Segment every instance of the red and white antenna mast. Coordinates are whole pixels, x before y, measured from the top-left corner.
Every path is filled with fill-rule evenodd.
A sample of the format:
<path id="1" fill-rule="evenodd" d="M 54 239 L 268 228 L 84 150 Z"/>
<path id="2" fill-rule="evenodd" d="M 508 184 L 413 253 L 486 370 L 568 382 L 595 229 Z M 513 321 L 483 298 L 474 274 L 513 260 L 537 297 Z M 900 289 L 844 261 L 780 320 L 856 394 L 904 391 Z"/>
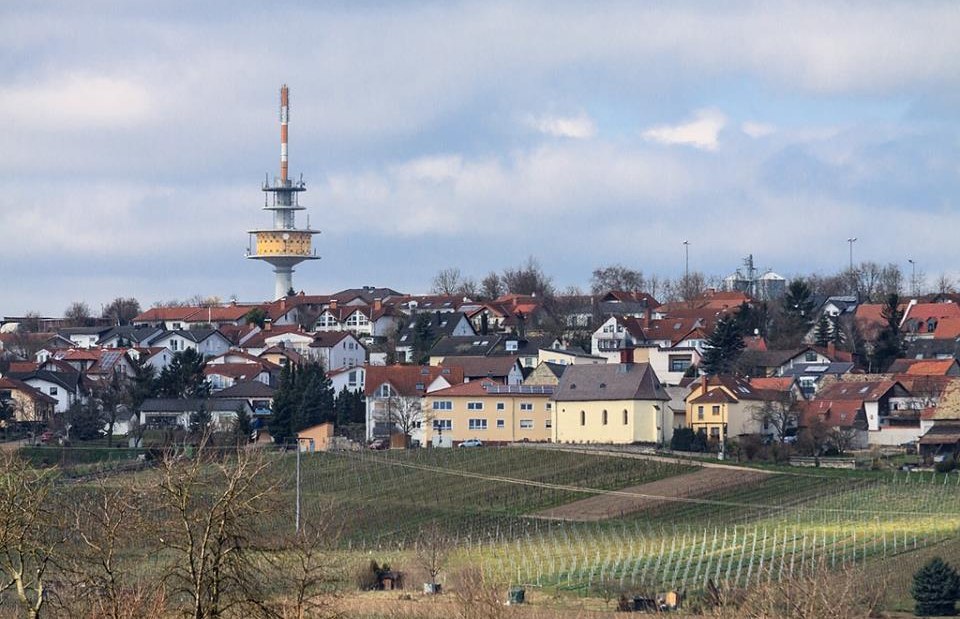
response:
<path id="1" fill-rule="evenodd" d="M 280 135 L 281 141 L 280 164 L 280 177 L 281 183 L 285 185 L 288 180 L 288 133 L 289 111 L 289 90 L 287 84 L 282 84 L 280 91 Z"/>

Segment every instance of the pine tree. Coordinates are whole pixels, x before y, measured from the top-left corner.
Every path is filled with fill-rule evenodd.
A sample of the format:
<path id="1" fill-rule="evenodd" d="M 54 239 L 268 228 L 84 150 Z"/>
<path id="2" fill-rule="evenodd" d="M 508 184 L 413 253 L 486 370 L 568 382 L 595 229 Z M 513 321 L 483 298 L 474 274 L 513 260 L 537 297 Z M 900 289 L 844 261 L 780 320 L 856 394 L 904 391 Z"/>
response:
<path id="1" fill-rule="evenodd" d="M 881 311 L 881 315 L 887 324 L 879 334 L 873 351 L 872 368 L 873 372 L 884 372 L 894 360 L 902 356 L 905 351 L 903 338 L 900 328 L 900 323 L 903 317 L 903 312 L 899 307 L 899 296 L 895 294 L 890 294 L 887 299 Z"/>
<path id="2" fill-rule="evenodd" d="M 206 398 L 209 394 L 210 386 L 206 379 L 204 372 L 205 362 L 201 354 L 193 349 L 189 348 L 183 351 L 175 353 L 169 365 L 163 369 L 157 380 L 158 392 L 163 396 L 173 398 Z"/>
<path id="3" fill-rule="evenodd" d="M 831 319 L 831 336 L 830 340 L 838 349 L 845 341 L 845 335 L 838 316 Z"/>
<path id="4" fill-rule="evenodd" d="M 251 418 L 245 405 L 241 404 L 237 409 L 235 418 L 233 422 L 233 432 L 235 440 L 239 446 L 249 443 L 253 428 Z"/>
<path id="5" fill-rule="evenodd" d="M 810 289 L 804 280 L 798 279 L 790 282 L 782 303 L 781 321 L 779 327 L 778 339 L 781 344 L 788 347 L 798 345 L 814 325 L 814 303 Z"/>
<path id="6" fill-rule="evenodd" d="M 817 322 L 814 337 L 814 341 L 817 346 L 824 348 L 830 343 L 832 334 L 830 321 L 825 313 L 822 313 Z"/>
<path id="7" fill-rule="evenodd" d="M 729 373 L 733 370 L 734 366 L 745 346 L 742 333 L 735 317 L 725 316 L 718 321 L 714 331 L 706 341 L 700 369 L 706 374 L 711 375 Z"/>
<path id="8" fill-rule="evenodd" d="M 915 611 L 916 616 L 956 616 L 956 601 L 960 595 L 960 576 L 954 568 L 939 557 L 934 557 L 914 574 L 913 584 L 910 592 L 916 602 Z"/>
<path id="9" fill-rule="evenodd" d="M 278 388 L 274 395 L 272 415 L 268 423 L 268 428 L 275 441 L 282 444 L 291 437 L 291 423 L 294 411 L 296 372 L 295 364 L 290 363 L 283 367 L 281 371 Z"/>

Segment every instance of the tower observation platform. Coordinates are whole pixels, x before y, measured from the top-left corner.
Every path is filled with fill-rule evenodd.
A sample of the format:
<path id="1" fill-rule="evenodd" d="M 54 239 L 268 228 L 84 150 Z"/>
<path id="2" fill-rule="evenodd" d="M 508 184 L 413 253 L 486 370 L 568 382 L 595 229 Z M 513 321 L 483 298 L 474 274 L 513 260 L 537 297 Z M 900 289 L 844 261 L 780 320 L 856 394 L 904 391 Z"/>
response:
<path id="1" fill-rule="evenodd" d="M 307 190 L 302 178 L 295 182 L 288 179 L 288 148 L 289 88 L 284 84 L 280 91 L 280 112 L 281 144 L 280 175 L 271 182 L 268 176 L 262 187 L 265 197 L 263 209 L 273 213 L 272 227 L 249 230 L 250 240 L 246 254 L 246 258 L 265 261 L 274 267 L 275 279 L 275 300 L 286 296 L 293 287 L 292 277 L 295 266 L 302 262 L 319 258 L 312 246 L 312 236 L 320 232 L 309 228 L 309 218 L 305 228 L 296 228 L 295 212 L 306 208 L 299 204 L 299 194 Z"/>

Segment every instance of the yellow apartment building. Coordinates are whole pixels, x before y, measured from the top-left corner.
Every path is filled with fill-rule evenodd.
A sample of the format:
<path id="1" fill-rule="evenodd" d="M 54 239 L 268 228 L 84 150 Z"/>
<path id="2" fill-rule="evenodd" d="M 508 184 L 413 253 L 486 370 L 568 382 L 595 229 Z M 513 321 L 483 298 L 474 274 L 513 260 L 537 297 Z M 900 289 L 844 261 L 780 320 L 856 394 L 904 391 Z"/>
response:
<path id="1" fill-rule="evenodd" d="M 621 364 L 573 365 L 565 369 L 553 398 L 555 403 L 554 408 L 553 438 L 556 442 L 589 443 L 662 443 L 664 439 L 664 428 L 672 427 L 673 413 L 666 404 L 671 400 L 650 365 L 645 363 L 619 363 Z"/>
<path id="2" fill-rule="evenodd" d="M 536 442 L 549 441 L 552 436 L 552 416 L 553 402 L 549 399 L 555 389 L 551 386 L 502 385 L 485 379 L 456 385 L 426 394 L 422 400 L 424 444 L 447 447 L 456 445 L 468 439 L 478 439 L 486 444 L 502 444 L 525 441 Z"/>

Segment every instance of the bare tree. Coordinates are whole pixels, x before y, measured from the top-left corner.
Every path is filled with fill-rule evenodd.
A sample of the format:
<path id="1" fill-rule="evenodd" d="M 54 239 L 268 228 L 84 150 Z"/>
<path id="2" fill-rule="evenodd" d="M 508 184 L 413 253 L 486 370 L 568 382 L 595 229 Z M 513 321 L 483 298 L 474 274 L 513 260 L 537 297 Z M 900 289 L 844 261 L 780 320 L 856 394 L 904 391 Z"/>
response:
<path id="1" fill-rule="evenodd" d="M 463 279 L 459 268 L 453 267 L 448 267 L 438 272 L 433 279 L 431 291 L 435 294 L 448 295 L 453 295 L 457 293 L 462 284 Z"/>
<path id="2" fill-rule="evenodd" d="M 270 567 L 273 573 L 280 574 L 284 581 L 284 588 L 290 593 L 280 603 L 279 614 L 284 617 L 300 619 L 338 615 L 332 605 L 335 598 L 340 566 L 333 551 L 340 534 L 332 517 L 332 503 L 321 507 L 315 519 L 303 523 L 300 532 L 285 540 L 283 546 L 282 565 L 275 561 Z"/>
<path id="3" fill-rule="evenodd" d="M 446 566 L 453 548 L 453 541 L 435 520 L 422 528 L 416 542 L 415 554 L 417 563 L 426 573 L 429 579 L 430 588 L 434 591 L 439 591 L 439 586 L 436 581 L 438 576 Z"/>
<path id="4" fill-rule="evenodd" d="M 9 451 L 0 454 L 0 594 L 13 589 L 15 599 L 29 619 L 38 619 L 49 596 L 48 585 L 48 571 L 54 564 L 57 552 L 64 540 L 59 511 L 54 503 L 49 500 L 56 478 L 52 471 L 35 469 Z"/>
<path id="5" fill-rule="evenodd" d="M 504 283 L 496 272 L 491 272 L 484 277 L 480 284 L 480 296 L 485 300 L 491 300 L 500 297 L 504 292 L 505 288 Z"/>
<path id="6" fill-rule="evenodd" d="M 134 298 L 117 297 L 103 308 L 102 317 L 110 320 L 113 325 L 128 325 L 142 311 L 139 302 Z"/>
<path id="7" fill-rule="evenodd" d="M 238 606 L 262 607 L 263 599 L 258 594 L 258 581 L 261 575 L 252 560 L 250 535 L 256 520 L 267 508 L 275 489 L 266 472 L 266 462 L 260 452 L 239 448 L 217 458 L 207 446 L 209 435 L 201 440 L 195 457 L 186 459 L 169 452 L 160 465 L 159 503 L 168 516 L 168 528 L 163 534 L 160 545 L 172 560 L 166 581 L 175 593 L 189 600 L 188 616 L 198 619 L 217 617 Z"/>
<path id="8" fill-rule="evenodd" d="M 853 427 L 834 426 L 830 428 L 828 435 L 828 439 L 830 443 L 836 450 L 839 455 L 844 455 L 847 451 L 853 447 L 857 436 L 857 429 Z"/>
<path id="9" fill-rule="evenodd" d="M 764 401 L 759 406 L 755 406 L 751 412 L 752 419 L 762 425 L 764 431 L 772 430 L 777 439 L 781 444 L 785 440 L 787 431 L 797 427 L 799 421 L 800 411 L 799 404 L 790 396 L 784 396 L 777 399 Z"/>
<path id="10" fill-rule="evenodd" d="M 553 297 L 554 291 L 551 278 L 545 274 L 537 260 L 530 255 L 525 263 L 515 268 L 508 268 L 503 271 L 502 281 L 508 292 L 513 294 L 534 295 L 544 298 Z"/>
<path id="11" fill-rule="evenodd" d="M 64 502 L 65 513 L 69 518 L 68 532 L 71 543 L 69 551 L 62 553 L 61 568 L 70 580 L 71 588 L 76 599 L 68 610 L 76 610 L 78 603 L 90 615 L 120 619 L 154 615 L 157 608 L 165 603 L 161 584 L 131 579 L 129 565 L 124 564 L 124 558 L 132 546 L 138 547 L 141 552 L 149 552 L 150 539 L 156 539 L 149 529 L 143 506 L 149 502 L 143 489 L 129 482 L 119 484 L 109 483 L 102 476 L 92 490 L 83 489 L 83 496 Z"/>
<path id="12" fill-rule="evenodd" d="M 950 276 L 945 273 L 941 273 L 936 282 L 936 287 L 939 294 L 948 294 L 956 292 L 956 286 L 954 281 Z"/>
<path id="13" fill-rule="evenodd" d="M 596 295 L 613 290 L 619 291 L 636 292 L 643 291 L 646 283 L 642 271 L 634 270 L 619 264 L 615 264 L 597 268 L 593 271 L 591 279 L 591 292 Z"/>
<path id="14" fill-rule="evenodd" d="M 409 398 L 401 396 L 391 396 L 385 399 L 384 404 L 388 425 L 395 427 L 403 434 L 408 437 L 421 424 L 426 423 L 430 420 L 423 410 L 420 398 Z"/>
<path id="15" fill-rule="evenodd" d="M 79 327 L 86 326 L 91 316 L 91 311 L 89 307 L 85 302 L 79 301 L 74 301 L 64 310 L 64 317 L 70 326 Z"/>

